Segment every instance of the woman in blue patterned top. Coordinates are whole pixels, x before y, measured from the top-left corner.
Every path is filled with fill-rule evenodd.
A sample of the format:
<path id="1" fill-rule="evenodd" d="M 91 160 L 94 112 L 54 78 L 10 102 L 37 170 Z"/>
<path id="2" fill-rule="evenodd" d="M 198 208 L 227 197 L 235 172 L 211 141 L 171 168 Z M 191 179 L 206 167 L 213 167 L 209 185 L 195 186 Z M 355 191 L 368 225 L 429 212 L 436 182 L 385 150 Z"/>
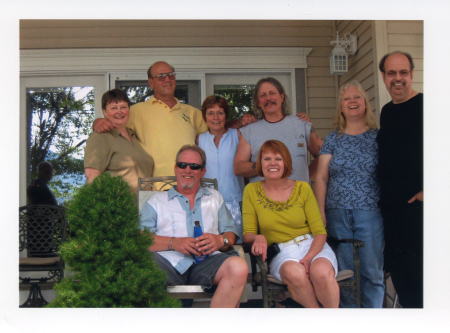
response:
<path id="1" fill-rule="evenodd" d="M 340 90 L 336 118 L 336 130 L 326 137 L 325 142 L 320 153 L 316 181 L 314 185 L 314 189 L 329 235 L 338 239 L 358 239 L 364 242 L 364 246 L 360 249 L 361 267 L 361 301 L 362 307 L 378 308 L 383 306 L 384 290 L 383 255 L 383 221 L 378 207 L 379 189 L 376 177 L 377 155 L 377 124 L 364 90 L 356 80 L 342 86 Z M 338 266 L 342 269 L 353 269 L 352 244 L 341 244 L 337 250 Z M 356 302 L 350 294 L 341 293 L 341 307 L 356 307 Z"/>

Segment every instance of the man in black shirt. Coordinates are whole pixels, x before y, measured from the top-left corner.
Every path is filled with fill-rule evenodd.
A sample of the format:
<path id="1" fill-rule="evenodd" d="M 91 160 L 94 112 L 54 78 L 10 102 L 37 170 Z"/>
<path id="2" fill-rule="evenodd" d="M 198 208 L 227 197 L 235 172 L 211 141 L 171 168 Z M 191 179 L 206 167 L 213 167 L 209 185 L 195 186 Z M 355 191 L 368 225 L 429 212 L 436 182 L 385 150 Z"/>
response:
<path id="1" fill-rule="evenodd" d="M 382 108 L 380 120 L 380 129 L 377 139 L 379 147 L 379 159 L 378 172 L 381 192 L 380 199 L 380 206 L 384 221 L 385 233 L 385 270 L 390 273 L 402 306 L 408 308 L 423 308 L 423 302 L 423 94 L 415 91 L 412 87 L 414 64 L 410 55 L 403 52 L 396 51 L 386 55 L 381 60 L 379 66 L 385 85 L 392 99 Z"/>

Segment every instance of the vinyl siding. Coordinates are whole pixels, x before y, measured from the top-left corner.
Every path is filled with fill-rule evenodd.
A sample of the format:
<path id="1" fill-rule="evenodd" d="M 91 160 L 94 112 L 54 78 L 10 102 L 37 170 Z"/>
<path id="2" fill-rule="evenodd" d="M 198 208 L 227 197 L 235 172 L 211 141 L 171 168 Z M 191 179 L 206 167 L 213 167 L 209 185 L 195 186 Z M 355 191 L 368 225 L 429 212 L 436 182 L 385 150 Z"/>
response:
<path id="1" fill-rule="evenodd" d="M 234 20 L 213 21 L 209 20 L 147 20 L 20 20 L 20 48 L 24 50 L 31 49 L 111 48 L 168 47 L 237 47 L 241 46 L 250 47 L 311 47 L 312 51 L 308 57 L 308 67 L 306 71 L 306 109 L 320 135 L 327 133 L 330 126 L 330 118 L 334 111 L 335 97 L 335 79 L 329 72 L 329 56 L 331 49 L 329 42 L 334 38 L 334 21 L 328 20 L 312 21 L 306 20 L 299 21 L 289 20 L 252 21 Z"/>
<path id="2" fill-rule="evenodd" d="M 387 21 L 387 34 L 388 52 L 399 50 L 410 53 L 413 58 L 415 64 L 413 88 L 418 91 L 423 92 L 423 72 L 424 68 L 423 63 L 424 55 L 423 42 L 423 21 L 414 21 L 405 20 L 401 21 Z"/>

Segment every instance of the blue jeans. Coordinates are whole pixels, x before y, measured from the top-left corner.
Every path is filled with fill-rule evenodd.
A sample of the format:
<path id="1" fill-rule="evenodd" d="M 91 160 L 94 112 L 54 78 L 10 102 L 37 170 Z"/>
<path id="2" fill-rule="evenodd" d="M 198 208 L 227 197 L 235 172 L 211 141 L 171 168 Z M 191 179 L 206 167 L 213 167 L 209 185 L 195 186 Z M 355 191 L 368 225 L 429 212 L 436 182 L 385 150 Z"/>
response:
<path id="1" fill-rule="evenodd" d="M 337 239 L 357 239 L 363 241 L 364 245 L 359 250 L 360 256 L 361 296 L 361 305 L 365 308 L 382 308 L 385 288 L 384 282 L 383 261 L 384 235 L 383 237 L 383 221 L 379 209 L 368 210 L 354 209 L 327 209 L 326 212 L 328 234 Z M 351 244 L 341 244 L 336 251 L 339 269 L 353 269 L 353 250 Z M 357 307 L 356 302 L 348 290 L 344 290 L 341 294 L 341 307 Z"/>

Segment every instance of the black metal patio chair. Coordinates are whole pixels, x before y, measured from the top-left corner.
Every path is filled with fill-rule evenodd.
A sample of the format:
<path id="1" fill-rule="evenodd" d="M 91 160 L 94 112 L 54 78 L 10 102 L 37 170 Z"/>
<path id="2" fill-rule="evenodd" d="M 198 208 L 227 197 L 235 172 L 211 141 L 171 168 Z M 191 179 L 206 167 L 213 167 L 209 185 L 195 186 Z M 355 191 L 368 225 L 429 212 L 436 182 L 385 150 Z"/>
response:
<path id="1" fill-rule="evenodd" d="M 263 262 L 261 256 L 257 256 L 251 255 L 249 246 L 245 245 L 245 252 L 249 253 L 251 265 L 251 281 L 252 289 L 255 293 L 260 286 L 262 290 L 263 306 L 264 307 L 268 308 L 275 307 L 276 304 L 284 301 L 290 297 L 287 287 L 283 282 L 277 279 L 269 273 L 267 262 Z M 336 279 L 341 289 L 346 288 L 350 289 L 360 307 L 361 302 L 360 295 L 360 278 L 359 269 L 360 265 L 359 248 L 364 244 L 358 240 L 349 240 L 347 239 L 339 240 L 328 238 L 327 241 L 334 250 L 340 243 L 352 243 L 353 247 L 354 261 L 355 270 L 342 270 L 338 272 Z"/>
<path id="2" fill-rule="evenodd" d="M 63 207 L 50 205 L 27 205 L 19 208 L 19 250 L 26 255 L 19 257 L 20 286 L 29 286 L 30 290 L 27 300 L 19 307 L 41 307 L 48 303 L 41 294 L 41 285 L 60 281 L 64 275 L 64 262 L 58 255 L 59 246 L 66 239 L 67 229 L 67 224 Z"/>

